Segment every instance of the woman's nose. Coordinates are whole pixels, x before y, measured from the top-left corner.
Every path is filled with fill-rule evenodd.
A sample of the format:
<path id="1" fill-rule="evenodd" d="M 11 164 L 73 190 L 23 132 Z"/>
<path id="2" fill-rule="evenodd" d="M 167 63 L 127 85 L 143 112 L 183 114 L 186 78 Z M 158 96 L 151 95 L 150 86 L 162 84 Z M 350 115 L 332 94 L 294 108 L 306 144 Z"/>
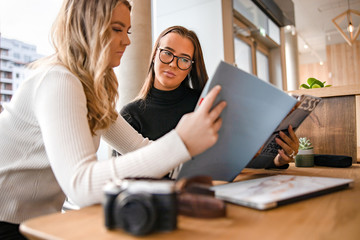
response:
<path id="1" fill-rule="evenodd" d="M 125 34 L 125 38 L 123 40 L 122 38 L 121 44 L 123 45 L 127 45 L 127 46 L 131 44 L 131 41 L 128 34 Z"/>
<path id="2" fill-rule="evenodd" d="M 174 68 L 178 65 L 176 63 L 177 59 L 175 56 L 173 59 L 169 64 L 169 66 L 174 67 Z"/>

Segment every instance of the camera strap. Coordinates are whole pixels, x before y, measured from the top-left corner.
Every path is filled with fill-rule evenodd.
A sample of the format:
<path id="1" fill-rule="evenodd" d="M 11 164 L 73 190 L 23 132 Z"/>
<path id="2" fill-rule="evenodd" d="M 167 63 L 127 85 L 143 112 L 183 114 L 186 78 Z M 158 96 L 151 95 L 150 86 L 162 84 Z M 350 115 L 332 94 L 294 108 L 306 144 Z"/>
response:
<path id="1" fill-rule="evenodd" d="M 177 209 L 179 214 L 193 217 L 204 218 L 211 218 L 226 217 L 226 205 L 224 201 L 216 198 L 214 192 L 210 188 L 212 185 L 212 178 L 208 176 L 198 176 L 190 178 L 183 178 L 178 181 L 175 186 L 177 194 Z"/>

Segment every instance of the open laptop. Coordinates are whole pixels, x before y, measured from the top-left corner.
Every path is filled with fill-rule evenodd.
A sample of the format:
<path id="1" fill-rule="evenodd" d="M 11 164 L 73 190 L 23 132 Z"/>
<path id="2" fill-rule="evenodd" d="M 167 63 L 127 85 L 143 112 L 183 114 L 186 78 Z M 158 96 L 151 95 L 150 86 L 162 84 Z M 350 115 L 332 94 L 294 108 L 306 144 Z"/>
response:
<path id="1" fill-rule="evenodd" d="M 263 210 L 269 209 L 297 201 L 318 196 L 343 189 L 351 187 L 353 183 L 352 179 L 335 178 L 325 177 L 299 176 L 291 175 L 273 175 L 275 176 L 263 177 L 261 178 L 230 183 L 211 187 L 212 190 L 215 191 L 215 197 L 236 204 L 256 209 Z"/>

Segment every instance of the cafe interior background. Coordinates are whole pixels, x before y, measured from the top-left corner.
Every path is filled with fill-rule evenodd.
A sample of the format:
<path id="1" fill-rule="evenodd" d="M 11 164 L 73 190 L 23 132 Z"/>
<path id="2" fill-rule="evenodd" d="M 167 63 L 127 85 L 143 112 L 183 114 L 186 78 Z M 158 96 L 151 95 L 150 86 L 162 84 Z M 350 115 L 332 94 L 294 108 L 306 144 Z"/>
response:
<path id="1" fill-rule="evenodd" d="M 175 0 L 151 0 L 146 1 L 134 1 L 132 24 L 132 45 L 123 56 L 122 63 L 116 71 L 119 77 L 119 87 L 120 91 L 119 108 L 133 99 L 141 86 L 146 75 L 148 61 L 153 43 L 161 31 L 171 25 L 182 25 L 195 31 L 200 40 L 209 77 L 213 74 L 219 61 L 223 60 L 251 73 L 285 91 L 290 91 L 298 90 L 300 85 L 306 82 L 310 76 L 335 87 L 359 85 L 360 63 L 360 43 L 359 39 L 360 7 L 360 0 L 190 0 L 179 2 Z M 359 142 L 358 136 L 347 131 L 356 132 L 355 123 L 344 131 L 351 144 L 347 147 L 354 148 L 351 152 L 358 151 L 356 146 Z M 352 32 L 348 32 L 350 22 L 353 27 Z M 354 157 L 356 162 L 356 153 L 352 153 Z M 335 126 L 337 132 L 342 131 Z"/>
<path id="2" fill-rule="evenodd" d="M 359 82 L 360 49 L 359 44 L 360 0 L 208 0 L 191 0 L 179 2 L 175 0 L 148 0 L 146 1 L 134 1 L 132 24 L 133 32 L 131 36 L 132 44 L 125 54 L 122 63 L 117 72 L 121 76 L 119 89 L 130 89 L 120 95 L 119 108 L 134 98 L 146 75 L 148 61 L 153 43 L 161 31 L 171 25 L 182 25 L 195 31 L 198 35 L 203 49 L 206 66 L 210 77 L 221 59 L 251 73 L 285 91 L 295 90 L 311 76 L 334 86 L 352 85 Z M 349 37 L 347 16 L 352 18 L 351 23 L 354 28 L 351 34 L 356 38 L 349 42 L 344 36 Z M 332 20 L 341 15 L 336 26 Z M 350 14 L 344 14 L 351 10 Z"/>

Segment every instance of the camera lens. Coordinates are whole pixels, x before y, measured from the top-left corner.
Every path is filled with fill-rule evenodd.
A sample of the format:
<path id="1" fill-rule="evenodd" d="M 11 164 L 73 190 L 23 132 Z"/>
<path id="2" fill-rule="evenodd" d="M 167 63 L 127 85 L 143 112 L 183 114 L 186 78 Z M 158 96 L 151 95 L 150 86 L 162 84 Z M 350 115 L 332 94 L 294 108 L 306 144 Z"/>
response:
<path id="1" fill-rule="evenodd" d="M 140 235 L 144 235 L 152 231 L 156 222 L 157 214 L 156 210 L 153 205 L 152 200 L 152 196 L 149 194 L 133 194 L 129 195 L 125 193 L 121 193 L 116 200 L 115 213 L 115 220 L 117 224 L 126 231 L 132 234 L 140 236 Z"/>

